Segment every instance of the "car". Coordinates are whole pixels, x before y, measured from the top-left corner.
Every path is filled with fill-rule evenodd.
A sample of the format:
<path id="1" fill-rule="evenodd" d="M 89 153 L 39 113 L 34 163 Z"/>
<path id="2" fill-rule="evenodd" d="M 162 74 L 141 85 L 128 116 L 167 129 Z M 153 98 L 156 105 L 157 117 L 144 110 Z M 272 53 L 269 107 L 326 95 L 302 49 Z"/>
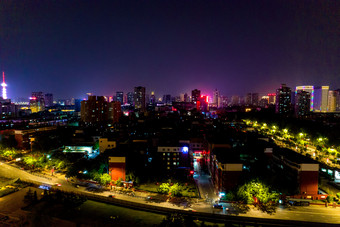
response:
<path id="1" fill-rule="evenodd" d="M 116 196 L 114 195 L 108 195 L 109 198 L 114 198 Z"/>
<path id="2" fill-rule="evenodd" d="M 290 200 L 288 203 L 292 206 L 309 206 L 310 204 L 310 202 L 306 201 L 300 201 Z"/>
<path id="3" fill-rule="evenodd" d="M 223 209 L 223 205 L 221 204 L 215 204 L 214 203 L 213 208 L 218 209 Z"/>

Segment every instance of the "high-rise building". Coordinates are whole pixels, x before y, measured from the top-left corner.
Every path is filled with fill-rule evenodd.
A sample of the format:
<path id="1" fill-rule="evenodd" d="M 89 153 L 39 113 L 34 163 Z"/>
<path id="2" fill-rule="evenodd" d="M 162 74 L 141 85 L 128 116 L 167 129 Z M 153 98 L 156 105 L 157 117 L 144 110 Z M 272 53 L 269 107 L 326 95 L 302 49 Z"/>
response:
<path id="1" fill-rule="evenodd" d="M 86 124 L 98 124 L 107 123 L 108 119 L 108 103 L 103 96 L 89 96 L 88 99 L 81 102 L 81 121 L 85 123 Z"/>
<path id="2" fill-rule="evenodd" d="M 150 99 L 150 103 L 151 105 L 155 105 L 156 103 L 156 99 L 154 91 L 152 91 L 151 94 Z"/>
<path id="3" fill-rule="evenodd" d="M 163 97 L 163 103 L 166 104 L 171 105 L 172 102 L 171 95 L 169 94 L 165 95 Z"/>
<path id="4" fill-rule="evenodd" d="M 119 120 L 122 114 L 121 107 L 121 103 L 117 101 L 113 102 L 108 103 L 108 118 L 109 122 L 113 123 L 117 123 Z"/>
<path id="5" fill-rule="evenodd" d="M 245 105 L 251 105 L 252 103 L 252 94 L 251 93 L 247 93 L 245 99 Z"/>
<path id="6" fill-rule="evenodd" d="M 134 93 L 132 92 L 128 92 L 127 95 L 127 103 L 131 106 L 135 105 L 134 104 Z"/>
<path id="7" fill-rule="evenodd" d="M 146 107 L 145 92 L 145 87 L 138 86 L 140 87 L 134 87 L 134 105 L 135 109 L 140 111 L 143 112 L 144 112 Z"/>
<path id="8" fill-rule="evenodd" d="M 195 90 L 192 90 L 192 102 L 196 102 L 200 100 L 201 95 L 201 91 L 197 89 L 193 89 Z"/>
<path id="9" fill-rule="evenodd" d="M 123 99 L 124 95 L 124 93 L 123 92 L 117 91 L 116 94 L 116 101 L 120 102 L 122 106 L 122 104 L 124 104 L 123 100 L 124 101 Z"/>
<path id="10" fill-rule="evenodd" d="M 301 90 L 297 90 L 296 92 L 295 99 L 295 115 L 298 117 L 302 117 L 307 115 L 310 111 L 311 94 L 309 92 Z"/>
<path id="11" fill-rule="evenodd" d="M 328 112 L 334 112 L 336 111 L 337 103 L 337 99 L 336 101 L 337 96 L 337 92 L 335 91 L 329 91 L 328 102 Z"/>
<path id="12" fill-rule="evenodd" d="M 218 104 L 220 96 L 220 93 L 216 88 L 213 94 L 213 104 L 217 106 L 215 107 L 218 107 Z"/>
<path id="13" fill-rule="evenodd" d="M 310 95 L 310 111 L 314 111 L 314 86 L 308 85 L 306 86 L 296 86 L 295 92 L 295 96 L 297 95 L 298 91 L 305 91 L 309 93 Z"/>
<path id="14" fill-rule="evenodd" d="M 46 93 L 45 96 L 45 105 L 46 107 L 50 107 L 54 105 L 53 102 L 53 94 L 49 93 Z"/>
<path id="15" fill-rule="evenodd" d="M 81 101 L 83 100 L 79 99 L 75 99 L 75 105 L 74 103 L 75 107 L 75 112 L 80 112 L 81 110 Z"/>
<path id="16" fill-rule="evenodd" d="M 231 106 L 236 106 L 240 105 L 240 97 L 236 95 L 233 95 L 231 98 Z"/>
<path id="17" fill-rule="evenodd" d="M 318 86 L 320 87 L 315 87 L 314 92 L 315 92 L 314 97 L 314 111 L 317 112 L 327 112 L 328 103 L 329 87 L 330 86 Z"/>
<path id="18" fill-rule="evenodd" d="M 340 89 L 336 89 L 338 90 L 335 90 L 336 96 L 336 111 L 340 111 Z"/>
<path id="19" fill-rule="evenodd" d="M 291 113 L 291 88 L 287 87 L 286 84 L 281 84 L 280 88 L 276 90 L 276 113 L 280 114 L 287 115 Z"/>
<path id="20" fill-rule="evenodd" d="M 258 106 L 259 102 L 259 94 L 257 93 L 252 93 L 251 99 L 252 97 L 251 102 L 251 104 L 254 106 Z"/>
<path id="21" fill-rule="evenodd" d="M 30 108 L 32 113 L 40 112 L 45 110 L 45 103 L 44 96 L 43 92 L 32 92 L 32 94 L 30 98 Z"/>

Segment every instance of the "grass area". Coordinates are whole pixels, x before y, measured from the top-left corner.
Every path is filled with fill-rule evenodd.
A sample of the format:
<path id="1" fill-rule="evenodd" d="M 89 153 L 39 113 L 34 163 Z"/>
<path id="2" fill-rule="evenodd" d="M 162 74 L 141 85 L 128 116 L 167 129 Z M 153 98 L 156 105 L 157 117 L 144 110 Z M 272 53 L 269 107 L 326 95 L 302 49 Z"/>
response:
<path id="1" fill-rule="evenodd" d="M 179 185 L 181 185 L 183 190 L 182 189 L 182 194 L 184 197 L 188 197 L 195 198 L 199 197 L 197 189 L 194 183 L 183 183 Z M 145 183 L 135 187 L 137 189 L 149 192 L 158 193 L 159 186 L 163 183 L 159 182 L 158 184 L 156 183 Z"/>

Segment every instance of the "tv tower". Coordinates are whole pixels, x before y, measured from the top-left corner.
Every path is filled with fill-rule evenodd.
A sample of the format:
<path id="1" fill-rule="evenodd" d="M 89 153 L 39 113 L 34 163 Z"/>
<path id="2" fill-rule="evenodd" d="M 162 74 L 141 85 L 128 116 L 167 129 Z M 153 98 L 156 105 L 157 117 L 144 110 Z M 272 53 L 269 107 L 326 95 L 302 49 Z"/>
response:
<path id="1" fill-rule="evenodd" d="M 6 88 L 7 84 L 5 82 L 5 75 L 3 71 L 3 83 L 1 84 L 2 88 L 2 95 L 3 99 L 7 99 L 7 93 Z"/>

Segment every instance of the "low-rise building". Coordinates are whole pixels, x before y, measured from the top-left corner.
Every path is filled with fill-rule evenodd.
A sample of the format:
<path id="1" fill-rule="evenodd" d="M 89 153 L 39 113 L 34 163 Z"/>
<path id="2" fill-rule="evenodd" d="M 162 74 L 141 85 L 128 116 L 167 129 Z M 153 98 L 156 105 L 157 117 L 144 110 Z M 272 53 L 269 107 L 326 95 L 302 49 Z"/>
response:
<path id="1" fill-rule="evenodd" d="M 99 149 L 100 153 L 102 153 L 106 150 L 108 149 L 112 149 L 116 148 L 116 141 L 109 141 L 108 138 L 100 138 L 99 141 Z"/>

